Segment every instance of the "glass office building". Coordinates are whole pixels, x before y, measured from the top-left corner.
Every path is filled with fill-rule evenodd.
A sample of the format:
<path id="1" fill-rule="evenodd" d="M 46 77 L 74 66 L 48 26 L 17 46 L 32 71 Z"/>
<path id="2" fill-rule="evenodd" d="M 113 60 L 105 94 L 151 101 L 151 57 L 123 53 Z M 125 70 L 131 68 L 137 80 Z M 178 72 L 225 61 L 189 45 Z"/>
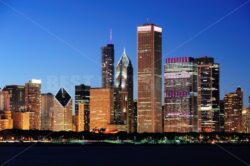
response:
<path id="1" fill-rule="evenodd" d="M 166 63 L 164 67 L 164 132 L 197 132 L 198 130 L 197 94 L 197 67 L 194 62 L 194 58 L 188 57 L 180 57 L 176 58 L 167 58 Z"/>
<path id="2" fill-rule="evenodd" d="M 208 57 L 203 57 L 195 59 L 198 69 L 198 77 L 197 81 L 198 85 L 198 115 L 199 121 L 198 125 L 199 129 L 199 132 L 219 132 L 221 127 L 220 126 L 220 88 L 219 84 L 220 80 L 220 65 L 214 62 L 214 58 Z"/>

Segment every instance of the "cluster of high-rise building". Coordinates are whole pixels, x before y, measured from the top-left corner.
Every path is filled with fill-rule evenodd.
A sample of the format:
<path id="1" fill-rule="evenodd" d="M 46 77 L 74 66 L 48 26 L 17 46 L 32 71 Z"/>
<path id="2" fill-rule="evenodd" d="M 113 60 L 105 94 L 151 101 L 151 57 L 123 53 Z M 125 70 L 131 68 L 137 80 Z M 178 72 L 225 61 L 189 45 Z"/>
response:
<path id="1" fill-rule="evenodd" d="M 61 131 L 73 131 L 80 132 L 84 131 L 103 132 L 111 133 L 121 131 L 132 133 L 136 132 L 141 133 L 151 133 L 174 132 L 184 133 L 189 132 L 229 132 L 250 133 L 250 96 L 249 99 L 249 108 L 243 109 L 243 92 L 241 88 L 237 88 L 236 92 L 226 94 L 223 100 L 220 100 L 220 65 L 214 61 L 213 57 L 202 57 L 198 58 L 190 57 L 168 57 L 165 61 L 164 67 L 162 71 L 162 28 L 153 24 L 146 24 L 137 27 L 137 100 L 134 99 L 134 71 L 131 60 L 127 54 L 125 48 L 116 66 L 114 65 L 115 53 L 115 46 L 111 42 L 102 48 L 102 87 L 98 87 L 94 88 L 83 84 L 75 86 L 75 98 L 73 99 L 65 89 L 61 88 L 55 96 L 51 93 L 41 94 L 41 80 L 32 80 L 24 85 L 7 85 L 0 93 L 0 129 L 42 130 Z"/>
<path id="2" fill-rule="evenodd" d="M 216 132 L 220 131 L 220 105 L 219 82 L 219 64 L 214 63 L 214 59 L 209 57 L 196 58 L 190 57 L 178 57 L 174 58 L 167 58 L 165 65 L 164 74 L 164 97 L 165 101 L 164 120 L 164 132 Z"/>

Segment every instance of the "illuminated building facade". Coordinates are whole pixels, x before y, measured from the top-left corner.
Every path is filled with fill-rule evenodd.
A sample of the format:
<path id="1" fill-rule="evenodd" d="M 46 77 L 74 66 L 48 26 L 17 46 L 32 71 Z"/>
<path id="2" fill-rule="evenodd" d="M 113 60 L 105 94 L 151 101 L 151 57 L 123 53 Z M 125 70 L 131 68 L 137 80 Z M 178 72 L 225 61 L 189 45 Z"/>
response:
<path id="1" fill-rule="evenodd" d="M 219 85 L 220 79 L 220 69 L 219 64 L 215 63 L 214 64 L 214 59 L 209 57 L 201 57 L 203 58 L 199 58 L 195 59 L 198 69 L 198 77 L 197 81 L 198 85 L 198 128 L 199 132 L 219 132 L 220 130 L 220 120 L 219 122 L 220 116 L 220 89 Z"/>
<path id="2" fill-rule="evenodd" d="M 134 108 L 133 114 L 134 112 L 133 119 L 134 117 L 133 121 L 133 124 L 134 132 L 137 133 L 137 100 L 135 99 L 133 103 L 133 110 Z"/>
<path id="3" fill-rule="evenodd" d="M 29 123 L 30 119 L 30 113 L 28 112 L 14 112 L 12 113 L 13 115 L 13 128 L 16 129 L 23 130 L 27 130 L 31 129 L 29 127 L 30 121 Z"/>
<path id="4" fill-rule="evenodd" d="M 77 123 L 84 126 L 78 126 L 78 129 L 83 128 L 84 131 L 89 131 L 90 129 L 89 122 L 90 124 L 90 86 L 87 86 L 83 84 L 75 86 L 75 115 L 78 117 L 76 118 L 82 120 L 82 122 Z M 83 110 L 83 115 L 82 112 L 82 108 Z M 79 117 L 79 116 L 83 116 L 84 117 Z M 81 107 L 83 106 L 84 108 Z"/>
<path id="5" fill-rule="evenodd" d="M 165 103 L 164 118 L 164 132 L 182 132 L 180 133 L 189 132 L 198 132 L 198 116 L 197 107 L 198 109 L 197 102 L 197 67 L 195 63 L 193 58 L 189 57 L 179 57 L 177 58 L 167 58 L 164 70 L 164 99 Z"/>
<path id="6" fill-rule="evenodd" d="M 10 96 L 8 92 L 6 91 L 4 91 L 0 90 L 0 111 L 10 111 Z"/>
<path id="7" fill-rule="evenodd" d="M 220 132 L 224 132 L 225 130 L 225 115 L 224 104 L 224 100 L 220 100 Z"/>
<path id="8" fill-rule="evenodd" d="M 72 131 L 72 126 L 73 122 L 72 115 L 72 99 L 71 97 L 65 89 L 61 88 L 56 95 L 54 99 L 53 109 L 52 114 L 52 121 L 51 130 L 54 131 Z"/>
<path id="9" fill-rule="evenodd" d="M 247 109 L 243 109 L 242 112 L 242 132 L 245 133 L 250 133 L 250 108 L 245 108 Z"/>
<path id="10" fill-rule="evenodd" d="M 243 100 L 243 91 L 240 89 L 242 88 L 237 88 L 236 92 L 230 93 L 225 95 L 224 100 L 225 119 L 225 132 L 242 132 L 242 118 Z"/>
<path id="11" fill-rule="evenodd" d="M 52 116 L 54 101 L 54 95 L 50 93 L 46 93 L 48 94 L 42 94 L 41 97 L 41 130 L 51 130 L 52 120 Z"/>
<path id="12" fill-rule="evenodd" d="M 102 87 L 105 88 L 110 88 L 114 86 L 114 45 L 112 44 L 107 44 L 106 46 L 102 47 Z"/>
<path id="13" fill-rule="evenodd" d="M 4 119 L 0 119 L 0 130 L 14 129 L 13 128 L 13 119 L 8 119 L 2 118 Z M 10 115 L 11 117 L 11 114 Z"/>
<path id="14" fill-rule="evenodd" d="M 2 91 L 1 89 L 0 94 L 0 130 L 12 129 L 13 127 L 13 120 L 11 116 L 10 105 L 10 96 L 8 92 L 9 91 Z"/>
<path id="15" fill-rule="evenodd" d="M 133 103 L 133 69 L 132 64 L 129 58 L 126 53 L 125 48 L 124 51 L 121 57 L 118 62 L 117 67 L 116 65 L 115 84 L 115 93 L 114 116 L 114 120 L 115 124 L 123 124 L 127 126 L 127 132 L 132 133 L 130 132 L 135 132 L 135 130 L 133 126 L 134 122 Z"/>
<path id="16" fill-rule="evenodd" d="M 84 119 L 84 110 L 85 106 L 84 103 L 78 103 L 78 106 L 76 114 L 75 112 L 74 120 L 75 130 L 76 132 L 80 132 L 85 131 L 84 128 L 85 127 L 84 122 L 85 122 Z M 90 130 L 85 130 L 88 131 Z"/>
<path id="17" fill-rule="evenodd" d="M 34 79 L 25 84 L 25 110 L 28 112 L 30 112 L 30 129 L 33 130 L 40 130 L 41 128 L 41 80 L 36 80 Z"/>
<path id="18" fill-rule="evenodd" d="M 138 122 L 137 131 L 140 133 L 160 133 L 163 131 L 162 126 L 162 28 L 157 26 L 153 24 L 146 24 L 141 26 L 137 27 L 137 54 L 138 52 L 137 61 L 138 65 L 137 82 L 137 87 L 138 91 L 137 94 L 138 98 L 137 109 Z"/>
<path id="19" fill-rule="evenodd" d="M 111 122 L 111 112 L 113 109 L 114 100 L 113 99 L 113 89 L 109 88 L 94 88 L 90 89 L 90 131 L 96 130 L 107 129 L 108 129 L 109 125 Z"/>
<path id="20" fill-rule="evenodd" d="M 25 109 L 25 86 L 19 85 L 10 85 L 6 86 L 3 90 L 4 91 L 8 91 L 10 96 L 10 110 L 13 112 L 17 112 L 24 111 Z"/>

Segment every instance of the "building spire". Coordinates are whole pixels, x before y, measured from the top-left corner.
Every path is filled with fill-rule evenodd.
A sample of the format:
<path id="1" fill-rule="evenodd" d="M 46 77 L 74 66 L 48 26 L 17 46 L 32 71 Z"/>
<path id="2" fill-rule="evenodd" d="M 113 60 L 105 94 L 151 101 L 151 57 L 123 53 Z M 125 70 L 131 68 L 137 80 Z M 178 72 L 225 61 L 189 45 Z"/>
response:
<path id="1" fill-rule="evenodd" d="M 123 55 L 126 55 L 126 48 L 124 47 L 123 51 Z"/>

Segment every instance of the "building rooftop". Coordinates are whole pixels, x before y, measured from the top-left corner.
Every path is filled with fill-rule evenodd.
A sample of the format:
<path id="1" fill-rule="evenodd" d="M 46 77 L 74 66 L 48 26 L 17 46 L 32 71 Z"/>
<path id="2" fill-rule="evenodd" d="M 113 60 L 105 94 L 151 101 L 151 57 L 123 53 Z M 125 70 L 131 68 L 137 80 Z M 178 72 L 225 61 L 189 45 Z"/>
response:
<path id="1" fill-rule="evenodd" d="M 71 99 L 71 97 L 68 93 L 64 88 L 61 88 L 58 92 L 55 97 L 63 107 L 64 107 L 68 104 Z"/>

